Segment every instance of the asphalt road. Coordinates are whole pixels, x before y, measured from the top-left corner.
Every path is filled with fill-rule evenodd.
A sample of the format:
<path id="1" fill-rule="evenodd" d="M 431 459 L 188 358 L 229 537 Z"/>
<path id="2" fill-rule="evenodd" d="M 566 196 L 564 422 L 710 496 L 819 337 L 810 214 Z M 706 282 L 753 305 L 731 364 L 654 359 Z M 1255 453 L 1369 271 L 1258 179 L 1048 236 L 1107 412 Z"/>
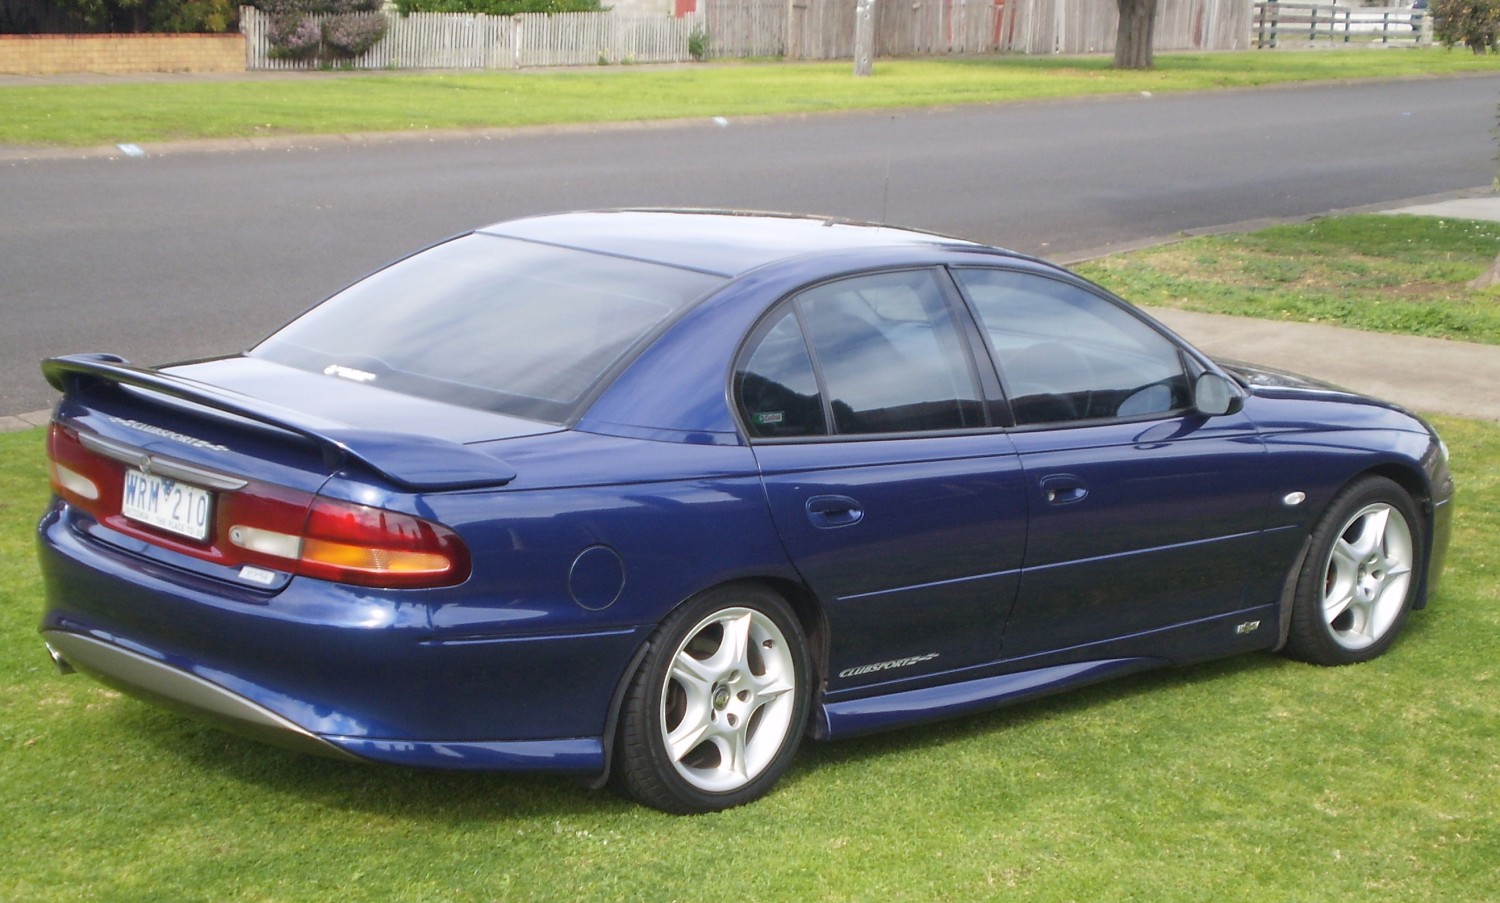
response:
<path id="1" fill-rule="evenodd" d="M 171 152 L 140 159 L 13 159 L 0 162 L 0 416 L 43 408 L 53 400 L 35 365 L 50 354 L 107 349 L 150 364 L 234 352 L 384 260 L 470 227 L 518 215 L 597 206 L 670 205 L 804 211 L 929 228 L 1050 257 L 1261 217 L 1295 217 L 1488 185 L 1494 171 L 1494 122 L 1500 75 L 967 108 L 585 129 L 526 130 L 457 139 L 360 144 L 325 141 L 304 147 Z"/>

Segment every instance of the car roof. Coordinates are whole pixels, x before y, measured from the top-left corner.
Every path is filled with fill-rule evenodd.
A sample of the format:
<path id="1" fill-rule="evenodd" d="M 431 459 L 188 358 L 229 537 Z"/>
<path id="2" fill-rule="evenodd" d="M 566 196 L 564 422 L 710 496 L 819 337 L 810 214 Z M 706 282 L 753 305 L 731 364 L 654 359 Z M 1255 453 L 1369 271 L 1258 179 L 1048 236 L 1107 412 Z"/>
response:
<path id="1" fill-rule="evenodd" d="M 773 262 L 810 254 L 879 248 L 952 247 L 983 248 L 975 243 L 919 231 L 810 216 L 739 211 L 634 209 L 580 212 L 541 216 L 499 223 L 476 231 L 485 234 L 510 237 L 664 264 L 731 277 Z"/>

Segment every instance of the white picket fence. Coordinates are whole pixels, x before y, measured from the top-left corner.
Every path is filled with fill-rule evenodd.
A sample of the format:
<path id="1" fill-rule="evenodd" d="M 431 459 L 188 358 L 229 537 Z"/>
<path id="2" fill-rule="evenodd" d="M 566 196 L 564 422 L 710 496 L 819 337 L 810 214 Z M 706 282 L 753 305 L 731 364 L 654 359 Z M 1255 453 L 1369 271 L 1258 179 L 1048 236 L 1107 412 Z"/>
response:
<path id="1" fill-rule="evenodd" d="M 1257 48 L 1276 48 L 1282 46 L 1431 44 L 1434 20 L 1429 10 L 1406 7 L 1349 7 L 1328 3 L 1256 2 L 1254 8 L 1254 29 Z"/>
<path id="2" fill-rule="evenodd" d="M 405 17 L 381 13 L 364 13 L 368 16 L 387 15 L 387 35 L 366 53 L 351 59 L 273 59 L 268 38 L 269 17 L 252 7 L 241 7 L 241 29 L 246 37 L 246 69 L 255 70 L 313 69 L 328 65 L 357 69 L 503 69 L 600 64 L 683 62 L 689 60 L 689 36 L 699 20 L 692 17 L 625 15 L 610 13 L 526 14 L 507 17 L 457 14 L 417 13 Z"/>

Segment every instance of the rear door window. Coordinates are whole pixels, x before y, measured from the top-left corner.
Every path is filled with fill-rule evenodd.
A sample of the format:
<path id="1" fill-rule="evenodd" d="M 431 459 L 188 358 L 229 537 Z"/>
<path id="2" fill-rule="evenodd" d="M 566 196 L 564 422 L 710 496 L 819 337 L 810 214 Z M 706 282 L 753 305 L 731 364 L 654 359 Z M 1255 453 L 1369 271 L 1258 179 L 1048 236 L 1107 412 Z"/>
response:
<path id="1" fill-rule="evenodd" d="M 918 270 L 871 274 L 830 282 L 804 291 L 789 302 L 753 340 L 737 375 L 737 399 L 751 436 L 766 438 L 823 435 L 860 435 L 957 430 L 986 426 L 985 412 L 971 363 L 935 271 Z"/>

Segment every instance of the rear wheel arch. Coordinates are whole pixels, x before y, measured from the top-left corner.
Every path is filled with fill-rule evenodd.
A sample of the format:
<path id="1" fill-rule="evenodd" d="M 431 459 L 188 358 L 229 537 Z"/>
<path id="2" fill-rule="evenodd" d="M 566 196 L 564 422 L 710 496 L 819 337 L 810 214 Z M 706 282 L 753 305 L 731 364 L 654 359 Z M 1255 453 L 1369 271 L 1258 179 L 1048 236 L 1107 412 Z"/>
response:
<path id="1" fill-rule="evenodd" d="M 813 638 L 824 632 L 813 599 L 794 584 L 782 580 L 746 579 L 725 582 L 693 594 L 665 614 L 625 676 L 611 712 L 608 743 L 611 766 L 603 778 L 637 801 L 670 813 L 713 812 L 745 803 L 768 792 L 788 766 L 804 735 L 820 681 Z"/>
<path id="2" fill-rule="evenodd" d="M 814 594 L 804 584 L 783 578 L 766 577 L 742 582 L 762 585 L 781 596 L 794 611 L 801 623 L 807 642 L 807 650 L 817 686 L 826 681 L 829 643 L 829 632 L 827 620 L 823 607 Z"/>
<path id="3" fill-rule="evenodd" d="M 807 650 L 818 686 L 827 679 L 827 663 L 829 659 L 829 627 L 824 609 L 817 597 L 804 583 L 782 576 L 764 575 L 738 578 L 706 587 L 679 601 L 658 620 L 657 625 L 663 623 L 684 605 L 707 593 L 738 588 L 760 587 L 777 594 L 796 614 L 807 642 Z M 639 668 L 638 663 L 625 674 L 625 681 L 629 680 Z"/>

